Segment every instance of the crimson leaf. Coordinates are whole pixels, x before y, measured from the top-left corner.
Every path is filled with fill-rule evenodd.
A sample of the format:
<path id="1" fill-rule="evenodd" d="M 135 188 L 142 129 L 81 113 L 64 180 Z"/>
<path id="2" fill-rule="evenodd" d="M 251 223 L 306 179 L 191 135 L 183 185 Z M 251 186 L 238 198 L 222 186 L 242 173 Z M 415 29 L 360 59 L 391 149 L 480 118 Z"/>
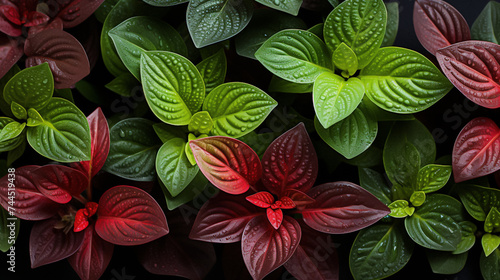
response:
<path id="1" fill-rule="evenodd" d="M 167 234 L 169 231 L 166 219 L 164 213 L 154 198 L 144 191 L 135 187 L 120 185 L 107 190 L 102 196 L 99 201 L 98 216 L 95 227 L 96 231 L 100 237 L 109 242 L 118 245 L 139 245 L 149 242 Z"/>
<path id="2" fill-rule="evenodd" d="M 373 224 L 390 213 L 389 208 L 370 193 L 361 187 L 353 183 L 347 182 L 336 182 L 332 183 L 326 183 L 312 189 L 307 193 L 316 201 L 301 211 L 305 223 L 314 229 L 321 232 L 333 234 L 338 234 L 347 233 L 359 230 Z"/>
<path id="3" fill-rule="evenodd" d="M 246 200 L 255 205 L 262 208 L 266 208 L 270 207 L 273 203 L 275 199 L 274 199 L 273 195 L 268 192 L 262 191 L 264 192 L 259 192 L 254 194 L 247 197 L 246 196 Z"/>
<path id="4" fill-rule="evenodd" d="M 33 170 L 32 173 L 36 179 L 35 184 L 39 191 L 48 198 L 58 203 L 64 204 L 69 202 L 72 198 L 72 196 L 76 196 L 85 190 L 88 184 L 88 180 L 86 176 L 78 170 L 62 165 L 47 165 Z"/>
<path id="5" fill-rule="evenodd" d="M 23 55 L 23 44 L 22 40 L 16 38 L 16 39 L 12 38 L 0 33 L 0 53 L 2 54 L 0 57 L 0 78 L 4 76 L 12 67 Z"/>

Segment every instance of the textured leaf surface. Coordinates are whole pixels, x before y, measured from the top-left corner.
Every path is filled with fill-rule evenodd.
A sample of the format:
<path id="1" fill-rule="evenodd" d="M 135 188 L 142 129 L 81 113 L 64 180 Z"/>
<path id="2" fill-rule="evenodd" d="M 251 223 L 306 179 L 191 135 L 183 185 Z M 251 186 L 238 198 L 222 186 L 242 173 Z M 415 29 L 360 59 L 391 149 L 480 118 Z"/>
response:
<path id="1" fill-rule="evenodd" d="M 385 5 L 387 10 L 387 23 L 385 35 L 382 43 L 381 47 L 385 47 L 393 45 L 397 35 L 399 27 L 399 3 L 397 2 L 387 2 L 389 3 L 384 2 Z"/>
<path id="2" fill-rule="evenodd" d="M 32 173 L 36 179 L 36 186 L 39 191 L 48 198 L 58 203 L 63 204 L 67 203 L 72 200 L 72 196 L 78 196 L 88 187 L 88 179 L 84 173 L 69 167 L 61 165 L 46 165 L 32 171 Z"/>
<path id="3" fill-rule="evenodd" d="M 300 8 L 304 0 L 256 0 L 257 2 L 269 7 L 275 10 L 282 11 L 289 14 L 296 16 L 298 15 L 299 11 Z"/>
<path id="4" fill-rule="evenodd" d="M 3 77 L 16 63 L 24 54 L 23 47 L 18 41 L 2 33 L 0 36 L 0 52 L 5 55 L 0 56 L 0 77 Z"/>
<path id="5" fill-rule="evenodd" d="M 221 49 L 213 55 L 201 61 L 196 67 L 199 71 L 204 81 L 205 85 L 206 94 L 208 94 L 215 88 L 223 83 L 225 79 L 227 70 L 227 62 L 225 54 L 223 49 Z"/>
<path id="6" fill-rule="evenodd" d="M 467 261 L 468 253 L 454 254 L 450 252 L 446 252 L 433 250 L 426 250 L 427 259 L 432 269 L 433 273 L 440 274 L 456 274 L 460 272 L 464 267 Z"/>
<path id="7" fill-rule="evenodd" d="M 25 129 L 21 134 L 14 138 L 2 141 L 0 141 L 0 151 L 4 152 L 13 150 L 20 146 L 25 140 Z M 0 128 L 2 132 L 5 128 L 9 126 L 9 124 L 15 122 L 13 119 L 6 117 L 0 117 Z"/>
<path id="8" fill-rule="evenodd" d="M 452 167 L 448 165 L 443 165 L 432 164 L 422 167 L 418 172 L 416 186 L 416 190 L 420 191 L 424 191 L 426 193 L 434 192 L 440 189 L 445 186 L 449 179 L 451 175 L 452 171 Z"/>
<path id="9" fill-rule="evenodd" d="M 198 195 L 202 195 L 207 186 L 208 181 L 202 172 L 198 172 L 191 182 L 187 185 L 185 189 L 180 193 L 177 196 L 173 197 L 163 184 L 162 184 L 160 180 L 160 185 L 166 200 L 167 207 L 169 210 L 173 210 L 189 202 L 193 201 Z M 216 189 L 212 187 L 214 190 Z"/>
<path id="10" fill-rule="evenodd" d="M 482 246 L 484 253 L 487 257 L 492 253 L 499 247 L 500 243 L 500 236 L 495 235 L 487 233 L 482 236 L 481 241 Z"/>
<path id="11" fill-rule="evenodd" d="M 468 24 L 461 14 L 450 4 L 441 0 L 417 0 L 414 5 L 413 16 L 413 23 L 417 37 L 421 44 L 431 53 L 435 55 L 437 50 L 458 42 L 470 40 L 470 32 Z"/>
<path id="12" fill-rule="evenodd" d="M 111 243 L 119 245 L 138 245 L 146 243 L 161 237 L 169 232 L 169 230 L 164 212 L 155 200 L 147 193 L 139 188 L 128 186 L 116 186 L 106 191 L 99 200 L 98 217 L 95 226 L 96 231 L 101 238 Z"/>
<path id="13" fill-rule="evenodd" d="M 471 28 L 471 36 L 473 40 L 487 41 L 498 44 L 500 37 L 500 27 L 498 19 L 500 16 L 500 3 L 493 1 L 489 1 L 482 11 L 476 19 L 473 24 Z"/>
<path id="14" fill-rule="evenodd" d="M 434 64 L 422 55 L 414 51 L 402 48 L 394 47 L 386 47 L 378 50 L 377 54 L 370 64 L 361 70 L 359 77 L 364 83 L 367 96 L 379 107 L 390 112 L 406 114 L 422 111 L 435 103 L 451 90 L 452 86 L 448 80 L 439 70 Z"/>
<path id="15" fill-rule="evenodd" d="M 472 185 L 466 185 L 459 188 L 458 191 L 461 200 L 465 208 L 470 215 L 475 219 L 479 221 L 485 221 L 488 213 L 489 213 L 492 207 L 500 208 L 500 191 L 496 189 Z"/>
<path id="16" fill-rule="evenodd" d="M 237 82 L 232 82 L 223 84 L 215 88 L 206 98 L 203 105 L 203 110 L 209 112 L 214 124 L 214 128 L 211 134 L 216 135 L 227 136 L 235 138 L 241 137 L 259 126 L 277 105 L 277 102 L 266 93 L 253 85 Z"/>
<path id="17" fill-rule="evenodd" d="M 385 178 L 381 174 L 376 171 L 369 168 L 363 168 L 361 166 L 358 170 L 360 185 L 362 187 L 378 198 L 381 202 L 387 205 L 392 202 L 391 191 L 389 187 Z"/>

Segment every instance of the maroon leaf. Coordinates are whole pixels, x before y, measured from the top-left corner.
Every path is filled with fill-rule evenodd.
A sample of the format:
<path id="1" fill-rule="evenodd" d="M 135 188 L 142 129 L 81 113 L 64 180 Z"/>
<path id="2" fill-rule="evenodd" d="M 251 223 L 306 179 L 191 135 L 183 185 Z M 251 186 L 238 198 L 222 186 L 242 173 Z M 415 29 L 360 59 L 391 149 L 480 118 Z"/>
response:
<path id="1" fill-rule="evenodd" d="M 104 193 L 99 201 L 98 216 L 95 227 L 96 231 L 100 237 L 109 242 L 118 245 L 139 245 L 149 242 L 167 234 L 169 230 L 164 213 L 156 201 L 147 193 L 139 188 L 121 185 L 113 187 Z"/>
<path id="2" fill-rule="evenodd" d="M 61 219 L 57 216 L 44 221 L 37 222 L 32 228 L 29 242 L 31 263 L 31 267 L 34 268 L 64 259 L 74 254 L 79 249 L 82 244 L 84 237 L 84 233 L 77 233 L 70 231 L 66 233 L 61 229 L 55 229 L 54 227 Z"/>
<path id="3" fill-rule="evenodd" d="M 300 211 L 306 224 L 318 231 L 333 234 L 338 234 L 347 233 L 359 230 L 373 224 L 390 213 L 389 208 L 370 193 L 361 187 L 353 183 L 347 182 L 336 182 L 323 184 L 312 189 L 307 193 L 316 201 Z"/>
<path id="4" fill-rule="evenodd" d="M 89 180 L 102 168 L 107 158 L 109 151 L 110 144 L 109 135 L 109 130 L 107 121 L 101 109 L 102 108 L 97 108 L 94 112 L 87 117 L 89 124 L 90 128 L 91 140 L 91 161 L 84 161 L 76 163 L 72 163 L 72 167 L 73 167 L 81 171 L 88 176 Z"/>
<path id="5" fill-rule="evenodd" d="M 224 193 L 220 193 L 212 198 L 202 206 L 197 216 L 189 236 L 192 239 L 209 242 L 222 243 L 230 243 L 240 241 L 244 228 L 251 219 L 259 215 L 263 216 L 264 212 L 260 210 L 250 203 L 246 201 L 244 197 L 229 195 Z"/>
<path id="6" fill-rule="evenodd" d="M 38 33 L 44 30 L 55 29 L 59 30 L 63 30 L 63 24 L 61 19 L 57 18 L 53 20 L 42 25 L 34 26 L 28 29 L 28 36 L 30 37 L 37 33 Z"/>
<path id="7" fill-rule="evenodd" d="M 435 55 L 437 50 L 458 42 L 469 40 L 471 38 L 468 24 L 461 14 L 451 5 L 441 0 L 417 0 L 414 5 L 413 20 L 415 31 L 419 41 L 429 52 Z"/>
<path id="8" fill-rule="evenodd" d="M 275 199 L 274 199 L 273 195 L 268 192 L 264 191 L 262 191 L 246 197 L 246 200 L 255 205 L 262 208 L 266 208 L 270 207 L 273 203 Z"/>
<path id="9" fill-rule="evenodd" d="M 270 223 L 274 228 L 274 229 L 278 229 L 281 225 L 283 221 L 283 214 L 282 210 L 278 208 L 278 209 L 267 208 L 266 213 L 268 220 Z"/>
<path id="10" fill-rule="evenodd" d="M 316 153 L 303 123 L 300 124 L 291 129 L 273 141 L 264 154 L 262 160 L 264 172 L 263 171 L 262 181 L 265 187 L 271 192 L 282 197 L 284 192 L 290 189 L 296 189 L 305 192 L 312 187 L 316 179 L 318 171 L 318 162 Z"/>
<path id="11" fill-rule="evenodd" d="M 4 76 L 9 70 L 23 55 L 23 40 L 16 38 L 17 39 L 12 38 L 0 33 L 0 78 Z M 1 21 L 0 24 L 1 26 Z"/>
<path id="12" fill-rule="evenodd" d="M 27 38 L 24 48 L 24 51 L 27 56 L 26 63 L 26 68 L 48 62 L 54 76 L 55 86 L 58 89 L 70 87 L 90 73 L 90 65 L 84 49 L 80 43 L 71 35 L 65 31 L 54 29 L 50 29 L 39 32 L 32 36 Z"/>
<path id="13" fill-rule="evenodd" d="M 22 35 L 21 24 L 18 8 L 14 4 L 9 1 L 0 1 L 0 32 L 13 37 L 17 37 Z"/>
<path id="14" fill-rule="evenodd" d="M 285 196 L 290 198 L 298 208 L 301 208 L 305 206 L 314 202 L 314 199 L 310 197 L 306 194 L 300 191 L 296 190 L 289 190 L 285 192 Z"/>
<path id="15" fill-rule="evenodd" d="M 114 245 L 104 240 L 96 233 L 94 224 L 91 224 L 84 232 L 84 236 L 82 244 L 78 251 L 67 259 L 72 267 L 82 280 L 98 280 L 102 275 L 106 269 L 112 257 Z"/>
<path id="16" fill-rule="evenodd" d="M 81 23 L 86 19 L 93 14 L 96 9 L 105 1 L 103 0 L 75 0 L 71 1 L 63 0 L 56 0 L 59 7 L 59 11 L 56 17 L 61 18 L 64 24 L 64 28 L 69 28 L 74 27 Z"/>
<path id="17" fill-rule="evenodd" d="M 240 194 L 244 193 L 249 189 L 251 185 L 255 185 L 262 175 L 262 167 L 258 155 L 247 145 L 239 140 L 227 137 L 215 136 L 190 141 L 190 145 L 199 168 L 211 183 L 218 188 L 227 193 L 234 194 Z"/>
<path id="18" fill-rule="evenodd" d="M 468 41 L 454 44 L 448 47 L 438 50 L 436 54 L 438 61 L 444 73 L 453 84 L 458 89 L 468 98 L 475 103 L 487 108 L 500 108 L 500 46 L 494 43 L 479 41 Z"/>
<path id="19" fill-rule="evenodd" d="M 254 279 L 261 279 L 268 274 L 285 263 L 293 255 L 299 244 L 301 237 L 301 229 L 299 223 L 291 217 L 285 216 L 281 226 L 277 230 L 270 225 L 265 216 L 257 216 L 248 223 L 244 230 L 242 238 L 242 252 L 245 263 L 248 270 Z"/>
<path id="20" fill-rule="evenodd" d="M 36 186 L 40 192 L 48 198 L 58 203 L 65 204 L 72 200 L 72 196 L 76 196 L 82 193 L 86 188 L 88 184 L 88 179 L 83 173 L 75 169 L 66 166 L 58 165 L 47 165 L 31 171 L 35 179 Z"/>
<path id="21" fill-rule="evenodd" d="M 43 220 L 51 217 L 56 214 L 61 205 L 53 201 L 42 194 L 35 185 L 36 180 L 31 177 L 31 172 L 39 167 L 31 165 L 22 167 L 16 169 L 13 176 L 6 175 L 0 179 L 0 203 L 6 210 L 13 209 L 13 210 L 18 218 L 28 220 Z M 9 183 L 13 184 L 14 188 L 9 188 Z"/>
<path id="22" fill-rule="evenodd" d="M 336 248 L 336 244 L 332 242 L 331 235 L 318 232 L 301 223 L 302 237 L 299 246 L 293 255 L 284 265 L 287 270 L 298 280 L 318 279 L 319 280 L 335 280 L 339 279 L 339 270 L 338 257 Z"/>
<path id="23" fill-rule="evenodd" d="M 500 130 L 496 124 L 490 119 L 482 117 L 480 118 L 475 118 L 466 125 L 459 134 L 455 142 L 453 150 L 453 171 L 455 182 L 460 182 L 490 174 L 500 169 Z"/>

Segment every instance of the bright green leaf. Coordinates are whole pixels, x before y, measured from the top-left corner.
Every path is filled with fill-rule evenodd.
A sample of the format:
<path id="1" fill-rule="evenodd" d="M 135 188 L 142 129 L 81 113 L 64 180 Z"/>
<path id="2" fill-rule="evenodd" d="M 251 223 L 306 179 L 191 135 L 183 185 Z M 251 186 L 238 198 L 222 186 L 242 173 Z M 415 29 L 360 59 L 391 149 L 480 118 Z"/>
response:
<path id="1" fill-rule="evenodd" d="M 418 173 L 417 179 L 416 190 L 420 190 L 426 193 L 429 193 L 437 191 L 446 185 L 451 175 L 452 171 L 452 166 L 448 165 L 429 164 L 421 168 Z"/>
<path id="2" fill-rule="evenodd" d="M 388 2 L 390 3 L 383 2 L 386 6 L 387 12 L 387 25 L 384 38 L 381 47 L 385 47 L 393 45 L 394 42 L 396 38 L 397 32 L 398 34 L 399 20 L 399 3 L 397 2 Z"/>
<path id="3" fill-rule="evenodd" d="M 210 93 L 213 89 L 220 85 L 224 82 L 227 70 L 227 63 L 225 54 L 223 49 L 221 49 L 213 55 L 201 61 L 196 67 L 200 73 L 204 81 L 206 94 Z"/>
<path id="4" fill-rule="evenodd" d="M 500 3 L 494 1 L 490 1 L 484 8 L 477 18 L 473 24 L 471 28 L 471 36 L 473 40 L 487 41 L 492 42 L 498 44 L 500 41 L 500 23 L 498 20 L 500 17 Z"/>
<path id="5" fill-rule="evenodd" d="M 208 134 L 213 129 L 214 125 L 213 121 L 210 115 L 207 111 L 202 111 L 195 113 L 192 117 L 188 125 L 188 130 L 193 133 L 197 135 L 204 134 Z"/>
<path id="6" fill-rule="evenodd" d="M 297 16 L 300 8 L 302 4 L 303 0 L 256 0 L 256 2 L 260 3 L 273 9 L 276 10 L 284 12 L 294 16 Z"/>
<path id="7" fill-rule="evenodd" d="M 385 178 L 379 173 L 371 169 L 367 168 L 358 168 L 358 170 L 360 185 L 362 187 L 378 198 L 382 202 L 387 205 L 391 203 L 392 199 L 391 198 L 391 191 L 387 184 Z"/>
<path id="8" fill-rule="evenodd" d="M 430 265 L 433 272 L 437 274 L 455 274 L 461 271 L 464 267 L 466 263 L 468 254 L 467 252 L 460 254 L 452 254 L 451 252 L 447 252 L 431 250 L 426 250 L 426 254 Z"/>
<path id="9" fill-rule="evenodd" d="M 27 112 L 25 108 L 16 102 L 14 101 L 11 102 L 10 110 L 14 116 L 18 119 L 26 119 L 27 117 Z"/>
<path id="10" fill-rule="evenodd" d="M 43 124 L 44 121 L 42 116 L 41 116 L 39 112 L 32 108 L 31 107 L 28 111 L 28 116 L 27 125 L 31 127 L 37 126 Z"/>
<path id="11" fill-rule="evenodd" d="M 9 215 L 9 213 L 2 207 L 0 207 L 0 251 L 4 252 L 4 253 L 8 251 L 12 246 L 16 247 L 13 242 L 17 239 L 19 233 L 20 225 L 20 220 L 14 216 Z M 13 219 L 15 220 L 9 220 L 9 218 Z M 13 233 L 13 236 L 10 234 Z M 15 255 L 15 249 L 14 252 Z"/>
<path id="12" fill-rule="evenodd" d="M 161 181 L 160 182 L 161 187 L 165 197 L 167 206 L 169 210 L 173 210 L 191 201 L 199 195 L 205 195 L 205 191 L 208 181 L 202 172 L 198 172 L 194 178 L 183 191 L 174 197 L 172 196 Z"/>
<path id="13" fill-rule="evenodd" d="M 418 207 L 422 205 L 425 202 L 426 196 L 425 192 L 421 191 L 414 191 L 410 198 L 410 201 L 413 206 Z"/>
<path id="14" fill-rule="evenodd" d="M 492 253 L 499 247 L 500 243 L 500 236 L 495 235 L 487 233 L 482 236 L 481 242 L 483 250 L 487 258 L 491 253 Z"/>
<path id="15" fill-rule="evenodd" d="M 336 68 L 347 71 L 350 76 L 354 75 L 358 68 L 358 60 L 354 51 L 350 48 L 345 43 L 341 43 L 334 51 L 332 57 L 332 61 Z"/>
<path id="16" fill-rule="evenodd" d="M 409 202 L 405 200 L 397 200 L 395 201 L 394 201 L 388 205 L 389 209 L 391 209 L 391 213 L 389 215 L 392 217 L 399 218 L 403 218 L 409 216 L 414 213 L 414 209 L 413 207 L 409 207 Z"/>
<path id="17" fill-rule="evenodd" d="M 26 127 L 26 123 L 21 123 L 14 121 L 11 122 L 6 124 L 0 131 L 0 142 L 11 140 L 17 137 L 23 132 L 25 127 Z"/>
<path id="18" fill-rule="evenodd" d="M 390 112 L 382 109 L 376 105 L 365 95 L 365 96 L 362 101 L 362 102 L 367 108 L 370 112 L 371 115 L 373 119 L 379 122 L 384 121 L 400 121 L 415 120 L 415 117 L 411 114 L 399 114 Z"/>
<path id="19" fill-rule="evenodd" d="M 487 216 L 485 220 L 484 227 L 485 232 L 490 233 L 496 232 L 494 233 L 500 232 L 500 213 L 497 209 L 496 207 L 492 207 Z"/>
<path id="20" fill-rule="evenodd" d="M 479 221 L 485 221 L 487 215 L 492 207 L 500 208 L 500 190 L 496 189 L 479 186 L 471 185 L 463 185 L 458 188 L 458 193 L 461 200 L 465 208 L 470 215 L 475 219 Z"/>
<path id="21" fill-rule="evenodd" d="M 12 139 L 11 139 L 4 141 L 0 141 L 0 152 L 3 152 L 12 150 L 18 147 L 23 142 L 25 137 L 25 133 L 22 133 L 22 134 Z M 11 123 L 16 122 L 12 119 L 7 117 L 0 117 L 0 132 Z"/>

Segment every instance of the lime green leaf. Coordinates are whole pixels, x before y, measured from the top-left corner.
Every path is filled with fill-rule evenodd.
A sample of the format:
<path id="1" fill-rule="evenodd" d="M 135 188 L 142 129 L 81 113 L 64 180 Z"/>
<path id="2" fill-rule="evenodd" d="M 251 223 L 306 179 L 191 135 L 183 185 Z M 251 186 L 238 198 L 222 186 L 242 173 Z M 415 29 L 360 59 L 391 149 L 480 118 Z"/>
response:
<path id="1" fill-rule="evenodd" d="M 165 197 L 167 206 L 169 210 L 173 210 L 193 200 L 199 195 L 206 195 L 204 191 L 208 183 L 208 181 L 202 172 L 198 172 L 194 178 L 182 192 L 177 195 L 178 196 L 173 197 L 166 188 L 164 184 L 160 180 L 160 184 Z M 207 199 L 206 196 L 204 196 L 204 199 Z"/>
<path id="2" fill-rule="evenodd" d="M 260 3 L 273 9 L 281 11 L 292 15 L 297 16 L 300 8 L 302 4 L 303 0 L 256 0 L 256 2 Z"/>
<path id="3" fill-rule="evenodd" d="M 451 175 L 452 171 L 452 167 L 449 165 L 444 165 L 430 164 L 421 168 L 418 173 L 417 180 L 416 190 L 420 190 L 426 192 L 424 193 L 429 193 L 437 191 L 446 185 Z"/>
<path id="4" fill-rule="evenodd" d="M 493 251 L 494 252 L 487 257 L 486 257 L 484 253 L 482 253 L 479 261 L 481 273 L 484 279 L 487 280 L 498 280 L 500 268 L 500 249 L 497 248 L 497 249 Z"/>
<path id="5" fill-rule="evenodd" d="M 413 206 L 417 207 L 422 205 L 425 202 L 426 196 L 425 192 L 421 191 L 414 191 L 410 198 L 410 202 L 411 202 Z"/>
<path id="6" fill-rule="evenodd" d="M 48 63 L 41 63 L 43 64 L 24 69 L 12 77 L 5 86 L 3 94 L 6 102 L 10 104 L 14 101 L 25 109 L 34 108 L 38 110 L 46 106 L 52 96 L 54 88 L 54 80 Z"/>
<path id="7" fill-rule="evenodd" d="M 122 96 L 128 97 L 132 96 L 132 95 L 137 88 L 140 87 L 140 84 L 135 77 L 131 74 L 127 72 L 126 72 L 113 79 L 112 81 L 105 85 L 106 88 Z"/>
<path id="8" fill-rule="evenodd" d="M 399 22 L 399 3 L 397 2 L 393 2 L 385 3 L 387 11 L 387 25 L 385 34 L 381 47 L 385 47 L 393 45 L 394 41 L 395 41 L 398 30 Z"/>
<path id="9" fill-rule="evenodd" d="M 255 56 L 269 71 L 283 79 L 293 82 L 305 84 L 313 83 L 320 74 L 326 72 L 331 72 L 332 67 L 329 52 L 322 40 L 312 33 L 304 30 L 284 30 L 275 34 L 270 38 L 256 51 Z"/>
<path id="10" fill-rule="evenodd" d="M 413 207 L 409 207 L 409 205 L 408 201 L 404 200 L 396 200 L 389 204 L 388 206 L 391 210 L 390 216 L 393 217 L 398 218 L 402 218 L 413 215 L 415 209 Z"/>
<path id="11" fill-rule="evenodd" d="M 333 64 L 341 70 L 347 71 L 350 76 L 354 75 L 358 68 L 358 60 L 354 51 L 350 48 L 345 43 L 341 43 L 334 51 L 332 56 Z"/>
<path id="12" fill-rule="evenodd" d="M 174 197 L 181 193 L 193 179 L 199 170 L 198 165 L 192 165 L 187 158 L 185 152 L 185 148 L 186 140 L 179 138 L 174 138 L 164 143 L 158 151 L 156 158 L 156 170 L 159 177 L 171 195 Z"/>
<path id="13" fill-rule="evenodd" d="M 153 125 L 153 128 L 157 135 L 161 140 L 164 143 L 169 140 L 173 138 L 180 138 L 184 139 L 187 135 L 188 131 L 184 129 L 186 127 L 179 127 L 168 125 L 164 123 L 157 123 Z"/>
<path id="14" fill-rule="evenodd" d="M 5 115 L 8 117 L 16 117 L 12 114 L 11 109 L 11 104 L 9 104 L 5 101 L 4 96 L 3 94 L 6 83 L 15 75 L 21 71 L 21 70 L 17 64 L 16 64 L 1 78 L 0 79 L 0 109 L 3 113 Z"/>
<path id="15" fill-rule="evenodd" d="M 397 47 L 386 47 L 380 49 L 371 63 L 361 70 L 359 77 L 364 83 L 367 95 L 376 105 L 385 110 L 396 113 L 406 114 L 418 112 L 428 108 L 434 104 L 454 87 L 434 64 L 422 55 L 414 51 Z"/>
<path id="16" fill-rule="evenodd" d="M 31 127 L 37 126 L 43 124 L 44 121 L 42 116 L 41 116 L 39 112 L 32 108 L 31 107 L 28 111 L 28 116 L 27 125 Z"/>
<path id="17" fill-rule="evenodd" d="M 355 53 L 358 59 L 358 68 L 361 69 L 368 65 L 375 56 L 382 43 L 385 33 L 387 21 L 387 14 L 386 9 L 382 0 L 347 0 L 338 6 L 330 13 L 325 21 L 324 30 L 324 36 L 326 44 L 331 51 L 335 51 L 341 43 L 347 44 Z"/>
<path id="18" fill-rule="evenodd" d="M 197 135 L 210 133 L 214 126 L 214 123 L 210 115 L 207 111 L 202 111 L 195 113 L 192 117 L 188 125 L 188 130 L 193 133 Z"/>
<path id="19" fill-rule="evenodd" d="M 27 117 L 27 112 L 25 108 L 16 102 L 12 100 L 11 104 L 10 109 L 13 115 L 18 119 L 26 119 Z"/>
<path id="20" fill-rule="evenodd" d="M 471 28 L 471 36 L 473 40 L 487 41 L 492 42 L 498 44 L 500 41 L 500 25 L 498 19 L 500 16 L 500 3 L 494 1 L 490 1 L 484 8 L 477 18 L 473 24 Z"/>
<path id="21" fill-rule="evenodd" d="M 191 0 L 187 9 L 186 19 L 189 32 L 194 43 L 197 48 L 201 48 L 230 38 L 237 34 L 246 27 L 252 17 L 253 11 L 253 1 L 247 0 L 236 1 L 224 0 Z"/>
<path id="22" fill-rule="evenodd" d="M 1 129 L 0 134 L 0 142 L 8 141 L 17 137 L 23 132 L 26 125 L 26 123 L 20 123 L 15 121 L 11 121 L 13 122 L 8 123 Z"/>
<path id="23" fill-rule="evenodd" d="M 491 253 L 492 253 L 499 247 L 500 243 L 500 236 L 495 235 L 487 233 L 482 236 L 481 242 L 484 252 L 487 258 Z"/>
<path id="24" fill-rule="evenodd" d="M 86 116 L 72 103 L 66 99 L 58 98 L 51 98 L 50 102 L 42 109 L 38 111 L 44 122 L 37 126 L 28 128 L 27 133 L 27 138 L 30 145 L 40 154 L 50 159 L 61 162 L 89 161 L 91 157 L 91 142 L 89 125 Z"/>
<path id="25" fill-rule="evenodd" d="M 460 254 L 452 254 L 451 252 L 447 252 L 431 250 L 426 250 L 426 254 L 430 265 L 433 272 L 439 274 L 455 274 L 461 271 L 464 267 L 466 263 L 468 254 L 467 252 Z"/>
<path id="26" fill-rule="evenodd" d="M 415 117 L 411 114 L 399 114 L 390 112 L 382 109 L 376 105 L 365 95 L 365 96 L 362 101 L 362 102 L 367 108 L 369 110 L 371 115 L 373 119 L 379 122 L 384 121 L 398 121 L 415 120 Z"/>
<path id="27" fill-rule="evenodd" d="M 0 251 L 4 252 L 4 253 L 8 251 L 12 246 L 16 247 L 13 242 L 17 239 L 19 233 L 20 225 L 20 220 L 14 216 L 9 215 L 9 212 L 4 209 L 0 206 Z M 12 217 L 15 220 L 7 220 Z M 13 235 L 10 234 L 13 233 Z M 15 254 L 15 249 L 14 252 Z"/>
<path id="28" fill-rule="evenodd" d="M 391 191 L 387 184 L 385 178 L 379 173 L 371 169 L 367 168 L 358 168 L 358 170 L 360 185 L 362 187 L 378 198 L 382 202 L 387 205 L 391 203 Z"/>
<path id="29" fill-rule="evenodd" d="M 25 133 L 23 132 L 22 134 L 12 139 L 11 139 L 4 141 L 0 141 L 0 152 L 3 152 L 12 150 L 18 147 L 23 142 L 25 137 Z M 0 117 L 0 132 L 11 123 L 16 122 L 12 119 L 7 117 Z"/>
<path id="30" fill-rule="evenodd" d="M 180 34 L 171 26 L 165 22 L 155 18 L 144 16 L 138 16 L 127 19 L 109 31 L 108 33 L 113 41 L 121 60 L 134 77 L 140 80 L 140 62 L 141 54 L 146 51 L 170 51 L 187 57 L 187 48 Z"/>
<path id="31" fill-rule="evenodd" d="M 463 221 L 459 223 L 461 230 L 462 238 L 455 251 L 451 252 L 454 254 L 461 254 L 471 249 L 475 243 L 475 238 L 476 240 L 475 234 L 477 230 L 477 228 L 475 224 L 469 221 Z"/>
<path id="32" fill-rule="evenodd" d="M 496 207 L 492 207 L 485 220 L 484 227 L 485 232 L 490 233 L 496 232 L 494 233 L 500 232 L 500 213 L 497 209 Z"/>
<path id="33" fill-rule="evenodd" d="M 207 95 L 210 92 L 215 88 L 223 83 L 225 79 L 227 68 L 227 63 L 225 54 L 223 49 L 221 49 L 213 55 L 201 61 L 196 67 L 200 73 L 202 77 L 205 84 L 205 89 Z"/>
<path id="34" fill-rule="evenodd" d="M 162 51 L 144 52 L 141 56 L 141 78 L 147 102 L 154 114 L 161 120 L 166 123 L 174 125 L 187 125 L 193 114 L 197 112 L 203 103 L 205 95 L 205 87 L 201 75 L 194 65 L 186 58 L 180 55 L 174 53 Z"/>
<path id="35" fill-rule="evenodd" d="M 464 206 L 469 214 L 475 219 L 479 221 L 485 221 L 487 215 L 492 207 L 500 208 L 500 190 L 496 189 L 479 186 L 471 185 L 462 185 L 458 190 L 459 196 Z"/>
<path id="36" fill-rule="evenodd" d="M 203 105 L 203 110 L 208 112 L 212 118 L 215 127 L 211 133 L 213 135 L 227 136 L 237 138 L 242 136 L 257 128 L 277 105 L 276 101 L 263 91 L 252 85 L 239 82 L 232 82 L 223 84 L 214 89 L 206 98 Z"/>
<path id="37" fill-rule="evenodd" d="M 363 83 L 357 78 L 353 77 L 346 81 L 341 77 L 330 72 L 327 72 L 320 75 L 314 83 L 313 92 L 313 101 L 316 114 L 319 121 L 324 128 L 328 128 L 338 122 L 350 115 L 359 105 L 364 95 L 364 90 Z"/>
<path id="38" fill-rule="evenodd" d="M 161 145 L 161 141 L 156 137 L 155 132 L 152 126 L 153 122 L 146 119 L 138 118 L 129 118 L 116 123 L 110 130 L 110 148 L 107 160 L 104 166 L 104 170 L 120 177 L 137 181 L 153 181 L 156 176 L 155 168 L 156 154 Z"/>

